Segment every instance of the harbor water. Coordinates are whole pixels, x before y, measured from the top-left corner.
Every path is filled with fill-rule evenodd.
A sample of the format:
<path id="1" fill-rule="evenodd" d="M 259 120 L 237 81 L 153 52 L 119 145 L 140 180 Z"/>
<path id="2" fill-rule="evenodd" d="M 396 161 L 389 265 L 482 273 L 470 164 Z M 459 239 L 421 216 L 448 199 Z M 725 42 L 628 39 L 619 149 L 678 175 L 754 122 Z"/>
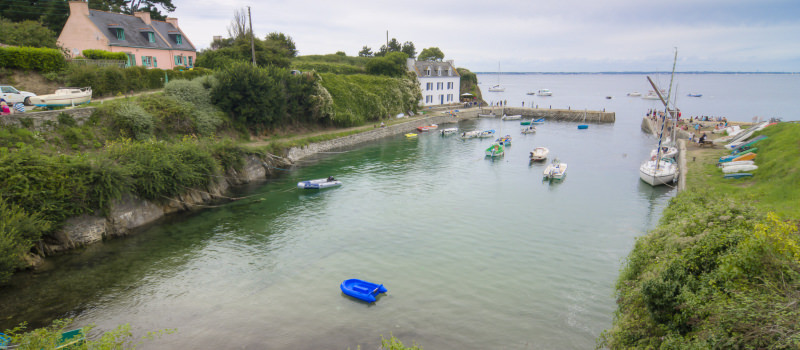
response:
<path id="1" fill-rule="evenodd" d="M 533 134 L 521 134 L 519 121 L 503 121 L 498 118 L 466 120 L 442 127 L 459 127 L 459 132 L 490 129 L 513 138 L 503 158 L 489 159 L 483 153 L 494 139 L 467 139 L 427 132 L 412 140 L 400 135 L 306 159 L 277 178 L 237 189 L 231 196 L 243 199 L 168 218 L 125 238 L 108 241 L 48 259 L 42 270 L 17 274 L 0 293 L 0 328 L 7 329 L 23 321 L 39 327 L 55 318 L 73 317 L 77 325 L 95 324 L 103 331 L 128 322 L 137 337 L 153 330 L 177 328 L 177 332 L 143 344 L 141 348 L 349 349 L 378 347 L 380 337 L 393 335 L 409 346 L 413 341 L 427 349 L 592 349 L 600 332 L 610 327 L 614 309 L 614 285 L 619 270 L 636 239 L 654 226 L 675 190 L 666 186 L 653 188 L 639 180 L 638 167 L 648 155 L 656 139 L 639 131 L 641 117 L 655 102 L 623 96 L 629 91 L 647 92 L 644 75 L 502 75 L 505 93 L 484 93 L 485 100 L 506 99 L 510 105 L 551 104 L 553 108 L 606 109 L 617 112 L 615 124 L 591 124 L 587 130 L 577 130 L 577 123 L 547 121 Z M 684 115 L 718 115 L 745 121 L 756 115 L 789 119 L 790 99 L 762 111 L 735 109 L 713 101 L 734 99 L 720 94 L 706 100 L 705 88 L 696 88 L 705 96 L 685 104 L 709 102 L 696 109 L 682 108 Z M 338 284 L 352 277 L 384 284 L 389 292 L 370 305 L 342 295 Z M 545 163 L 530 163 L 529 152 L 538 145 L 550 148 L 550 156 L 568 164 L 567 177 L 558 183 L 541 180 Z M 296 189 L 297 181 L 335 176 L 344 186 L 320 191 Z M 797 76 L 754 76 L 778 96 L 775 78 L 797 92 Z M 527 89 L 550 88 L 555 95 L 549 98 L 526 95 Z M 479 74 L 484 92 L 498 77 Z"/>

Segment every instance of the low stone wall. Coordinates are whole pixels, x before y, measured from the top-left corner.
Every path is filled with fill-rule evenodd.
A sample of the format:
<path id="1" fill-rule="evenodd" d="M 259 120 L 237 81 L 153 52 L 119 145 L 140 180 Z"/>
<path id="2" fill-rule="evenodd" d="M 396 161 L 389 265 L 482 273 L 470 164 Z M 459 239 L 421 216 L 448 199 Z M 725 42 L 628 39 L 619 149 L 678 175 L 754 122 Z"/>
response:
<path id="1" fill-rule="evenodd" d="M 573 110 L 533 108 L 517 107 L 491 107 L 489 108 L 484 108 L 479 112 L 468 111 L 470 114 L 487 113 L 492 112 L 498 116 L 507 115 L 521 115 L 526 118 L 542 118 L 554 120 L 558 120 L 580 122 L 603 123 L 615 123 L 615 112 L 584 110 Z"/>
<path id="2" fill-rule="evenodd" d="M 292 163 L 304 158 L 318 153 L 351 146 L 375 140 L 389 136 L 408 133 L 414 131 L 418 127 L 433 124 L 458 123 L 459 118 L 450 114 L 413 119 L 406 122 L 397 124 L 335 139 L 321 142 L 314 143 L 301 147 L 294 147 L 288 150 L 286 156 Z"/>
<path id="3" fill-rule="evenodd" d="M 71 116 L 77 123 L 77 125 L 83 125 L 88 119 L 94 111 L 95 107 L 86 107 L 82 108 L 74 108 L 48 111 L 34 112 L 16 113 L 0 117 L 0 124 L 5 125 L 9 125 L 17 127 L 23 127 L 28 121 L 32 124 L 28 128 L 34 131 L 52 131 L 58 124 L 58 116 L 63 113 Z"/>

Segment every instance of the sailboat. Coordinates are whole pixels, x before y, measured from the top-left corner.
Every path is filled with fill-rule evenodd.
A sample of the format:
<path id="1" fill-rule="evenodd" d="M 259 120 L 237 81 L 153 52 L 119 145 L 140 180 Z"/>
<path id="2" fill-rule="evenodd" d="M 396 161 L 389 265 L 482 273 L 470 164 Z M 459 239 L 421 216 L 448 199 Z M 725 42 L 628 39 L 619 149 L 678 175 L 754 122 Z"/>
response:
<path id="1" fill-rule="evenodd" d="M 495 85 L 489 88 L 488 91 L 493 92 L 501 92 L 505 91 L 505 88 L 500 85 L 500 65 L 498 62 L 498 80 L 497 85 Z"/>
<path id="2" fill-rule="evenodd" d="M 640 176 L 641 180 L 653 186 L 671 183 L 675 180 L 678 172 L 677 165 L 673 159 L 665 158 L 662 149 L 662 143 L 665 124 L 668 122 L 666 116 L 662 122 L 658 145 L 656 149 L 656 154 L 646 161 L 640 167 Z M 675 54 L 669 92 L 665 100 L 661 95 L 660 91 L 649 77 L 646 77 L 653 87 L 655 92 L 664 105 L 666 110 L 666 114 L 672 118 L 677 115 L 677 111 L 671 110 L 669 106 L 669 101 L 672 90 L 672 86 L 677 58 L 677 48 Z"/>

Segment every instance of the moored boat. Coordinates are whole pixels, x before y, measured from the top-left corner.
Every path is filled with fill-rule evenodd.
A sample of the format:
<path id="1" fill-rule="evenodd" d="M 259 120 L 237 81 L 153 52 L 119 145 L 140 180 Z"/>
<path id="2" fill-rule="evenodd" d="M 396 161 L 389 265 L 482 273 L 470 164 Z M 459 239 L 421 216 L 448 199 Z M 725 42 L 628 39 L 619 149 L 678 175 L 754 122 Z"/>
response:
<path id="1" fill-rule="evenodd" d="M 489 138 L 494 136 L 495 134 L 495 130 L 493 129 L 489 129 L 491 130 L 487 130 L 481 131 L 478 137 L 481 138 Z"/>
<path id="2" fill-rule="evenodd" d="M 414 138 L 418 137 L 418 134 L 414 133 L 408 133 L 404 135 L 408 138 Z"/>
<path id="3" fill-rule="evenodd" d="M 437 129 L 439 125 L 435 124 L 430 124 L 432 125 L 416 127 L 419 132 L 423 132 Z"/>
<path id="4" fill-rule="evenodd" d="M 543 124 L 545 122 L 545 118 L 537 118 L 539 119 L 532 120 L 532 124 Z"/>
<path id="5" fill-rule="evenodd" d="M 510 135 L 506 135 L 497 139 L 495 142 L 501 145 L 508 146 L 512 145 L 511 144 L 511 141 L 512 139 Z"/>
<path id="6" fill-rule="evenodd" d="M 670 159 L 663 159 L 659 160 L 649 160 L 644 162 L 640 167 L 640 179 L 645 182 L 653 186 L 672 183 L 676 179 L 677 173 L 677 165 Z"/>
<path id="7" fill-rule="evenodd" d="M 540 96 L 552 96 L 552 92 L 548 89 L 541 89 L 537 91 L 537 94 Z"/>
<path id="8" fill-rule="evenodd" d="M 386 293 L 387 291 L 386 287 L 381 284 L 372 283 L 358 279 L 349 279 L 344 281 L 340 284 L 340 288 L 343 293 L 349 296 L 371 303 L 376 301 L 376 297 L 380 294 Z"/>
<path id="9" fill-rule="evenodd" d="M 534 161 L 538 161 L 546 159 L 549 153 L 549 149 L 545 147 L 537 147 L 532 151 L 530 153 L 530 159 Z"/>
<path id="10" fill-rule="evenodd" d="M 559 161 L 558 158 L 554 158 L 552 162 L 544 169 L 543 173 L 543 177 L 547 179 L 551 179 L 560 180 L 565 177 L 567 168 L 567 164 Z"/>
<path id="11" fill-rule="evenodd" d="M 521 133 L 524 134 L 528 134 L 537 132 L 535 126 L 532 125 L 521 129 Z"/>
<path id="12" fill-rule="evenodd" d="M 488 91 L 493 92 L 501 92 L 505 91 L 505 88 L 499 85 L 494 85 L 488 89 Z"/>
<path id="13" fill-rule="evenodd" d="M 488 113 L 480 113 L 479 112 L 478 117 L 497 117 L 497 115 L 492 112 Z"/>
<path id="14" fill-rule="evenodd" d="M 661 157 L 664 158 L 674 158 L 678 153 L 678 151 L 677 147 L 671 146 L 662 146 L 661 149 Z M 650 152 L 651 157 L 656 157 L 658 153 L 658 149 L 654 149 Z"/>
<path id="15" fill-rule="evenodd" d="M 493 144 L 488 148 L 485 151 L 486 156 L 492 157 L 496 157 L 503 156 L 504 154 L 504 146 L 500 144 L 496 143 L 494 144 Z"/>
<path id="16" fill-rule="evenodd" d="M 519 120 L 523 117 L 520 115 L 503 115 L 502 120 Z"/>
<path id="17" fill-rule="evenodd" d="M 520 125 L 532 125 L 533 120 L 524 120 L 520 122 Z"/>
<path id="18" fill-rule="evenodd" d="M 301 189 L 321 189 L 340 186 L 343 185 L 341 181 L 335 179 L 334 177 L 330 176 L 331 177 L 320 179 L 310 180 L 298 182 L 297 187 Z"/>
<path id="19" fill-rule="evenodd" d="M 445 136 L 446 135 L 456 134 L 455 133 L 459 130 L 456 128 L 446 128 L 441 130 L 441 135 Z"/>
<path id="20" fill-rule="evenodd" d="M 61 107 L 72 106 L 91 102 L 92 92 L 91 87 L 85 87 L 81 88 L 77 87 L 63 87 L 57 89 L 54 94 L 33 96 L 28 98 L 30 104 L 40 107 Z"/>
<path id="21" fill-rule="evenodd" d="M 694 94 L 690 93 L 686 95 L 689 97 L 702 97 L 702 94 Z"/>
<path id="22" fill-rule="evenodd" d="M 462 139 L 475 138 L 479 137 L 481 133 L 481 131 L 469 131 L 461 134 L 461 137 Z"/>

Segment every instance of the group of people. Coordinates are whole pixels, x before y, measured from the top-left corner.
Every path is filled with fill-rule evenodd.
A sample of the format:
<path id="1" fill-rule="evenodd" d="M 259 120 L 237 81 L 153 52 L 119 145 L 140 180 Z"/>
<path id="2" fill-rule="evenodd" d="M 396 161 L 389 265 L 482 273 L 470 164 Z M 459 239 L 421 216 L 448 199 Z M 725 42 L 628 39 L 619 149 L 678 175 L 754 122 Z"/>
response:
<path id="1" fill-rule="evenodd" d="M 9 102 L 2 98 L 0 98 L 0 115 L 6 115 L 13 114 L 15 109 L 20 110 L 18 111 L 24 112 L 24 108 L 23 104 L 19 103 L 12 107 Z"/>

